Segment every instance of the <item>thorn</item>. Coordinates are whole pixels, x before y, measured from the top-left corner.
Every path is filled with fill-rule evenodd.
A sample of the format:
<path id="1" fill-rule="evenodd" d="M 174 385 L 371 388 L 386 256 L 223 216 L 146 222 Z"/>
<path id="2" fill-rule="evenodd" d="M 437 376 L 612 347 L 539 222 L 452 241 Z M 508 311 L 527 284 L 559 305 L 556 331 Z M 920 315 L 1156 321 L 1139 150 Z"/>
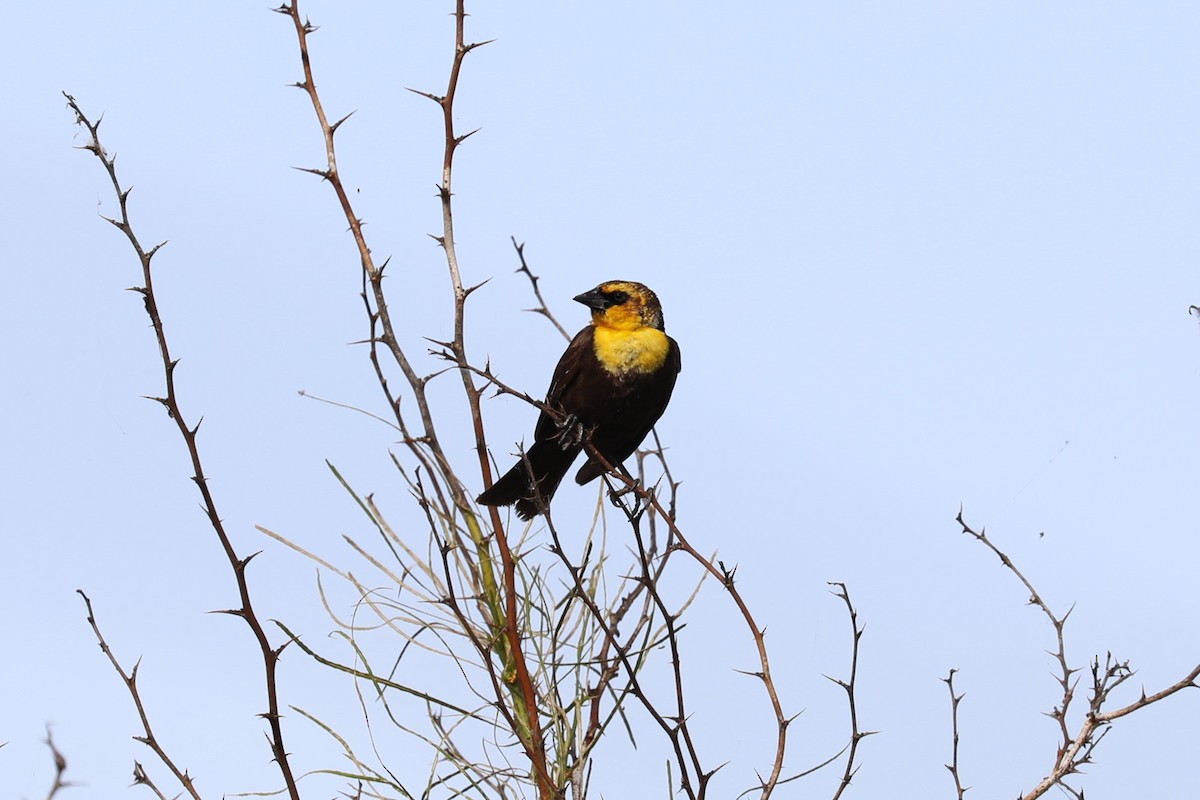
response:
<path id="1" fill-rule="evenodd" d="M 491 278 L 490 277 L 485 279 L 479 283 L 464 289 L 464 299 L 469 296 L 475 291 L 490 282 Z"/>
<path id="2" fill-rule="evenodd" d="M 336 133 L 337 129 L 356 112 L 352 111 L 347 114 L 335 122 L 330 126 L 330 133 L 332 134 Z"/>
<path id="3" fill-rule="evenodd" d="M 406 87 L 406 90 L 413 93 L 429 99 L 439 104 L 443 103 L 444 98 L 425 91 L 415 89 Z"/>
<path id="4" fill-rule="evenodd" d="M 293 169 L 319 176 L 320 177 L 325 180 L 331 180 L 333 174 L 329 169 L 324 170 L 313 168 L 292 167 Z"/>

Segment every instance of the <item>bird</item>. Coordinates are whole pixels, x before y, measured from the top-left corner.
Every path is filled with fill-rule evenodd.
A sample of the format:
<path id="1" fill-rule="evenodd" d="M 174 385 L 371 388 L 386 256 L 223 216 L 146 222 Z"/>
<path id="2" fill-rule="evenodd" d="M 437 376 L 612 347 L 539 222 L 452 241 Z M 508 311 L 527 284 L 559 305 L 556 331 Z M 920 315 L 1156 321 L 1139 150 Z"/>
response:
<path id="1" fill-rule="evenodd" d="M 644 284 L 614 279 L 572 298 L 591 309 L 591 322 L 572 339 L 554 370 L 545 402 L 534 429 L 534 440 L 522 459 L 476 499 L 484 506 L 515 506 L 518 517 L 529 521 L 549 504 L 563 478 L 588 441 L 610 466 L 617 467 L 635 451 L 667 408 L 681 367 L 680 347 L 665 331 L 662 307 L 656 294 Z M 574 478 L 581 486 L 605 473 L 605 466 L 591 454 Z"/>

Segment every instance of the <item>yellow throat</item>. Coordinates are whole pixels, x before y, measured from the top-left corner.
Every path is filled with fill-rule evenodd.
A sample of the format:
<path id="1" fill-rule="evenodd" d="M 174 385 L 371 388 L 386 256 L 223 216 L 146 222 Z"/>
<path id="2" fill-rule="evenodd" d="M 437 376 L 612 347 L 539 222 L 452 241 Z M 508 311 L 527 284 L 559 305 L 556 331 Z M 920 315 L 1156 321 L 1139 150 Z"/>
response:
<path id="1" fill-rule="evenodd" d="M 650 373 L 661 367 L 666 360 L 670 346 L 668 337 L 663 331 L 649 327 L 615 327 L 601 323 L 594 326 L 594 349 L 597 359 L 607 372 L 618 377 L 633 373 Z"/>

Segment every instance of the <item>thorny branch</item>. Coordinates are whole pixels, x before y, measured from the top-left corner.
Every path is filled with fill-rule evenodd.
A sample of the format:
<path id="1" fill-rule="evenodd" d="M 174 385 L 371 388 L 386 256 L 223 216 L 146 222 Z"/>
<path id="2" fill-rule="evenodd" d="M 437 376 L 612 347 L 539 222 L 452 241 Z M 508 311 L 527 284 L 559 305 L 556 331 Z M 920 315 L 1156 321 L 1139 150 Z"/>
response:
<path id="1" fill-rule="evenodd" d="M 1067 716 L 1079 680 L 1075 676 L 1079 669 L 1069 667 L 1063 631 L 1071 610 L 1061 616 L 1052 611 L 1032 584 L 1005 553 L 990 540 L 983 529 L 977 531 L 965 522 L 961 508 L 956 519 L 964 533 L 974 538 L 998 556 L 1002 564 L 1020 580 L 1029 593 L 1029 603 L 1040 609 L 1050 621 L 1057 639 L 1057 648 L 1054 654 L 1060 670 L 1057 680 L 1063 693 L 1061 703 L 1047 714 L 1059 725 L 1061 740 L 1050 772 L 1021 800 L 1034 800 L 1056 786 L 1082 800 L 1082 794 L 1065 783 L 1066 777 L 1080 772 L 1080 768 L 1091 761 L 1093 752 L 1105 735 L 1112 722 L 1189 687 L 1196 687 L 1200 678 L 1200 663 L 1177 682 L 1149 696 L 1143 691 L 1139 699 L 1121 708 L 1104 710 L 1112 692 L 1134 674 L 1127 661 L 1116 661 L 1109 652 L 1102 667 L 1097 656 L 1091 664 L 1092 683 L 1084 718 L 1078 729 L 1072 734 Z"/>
<path id="2" fill-rule="evenodd" d="M 627 693 L 636 698 L 664 733 L 671 744 L 680 773 L 680 788 L 688 798 L 705 798 L 708 781 L 717 770 L 704 770 L 689 728 L 682 679 L 682 664 L 679 656 L 677 619 L 682 610 L 671 612 L 657 588 L 673 550 L 668 544 L 660 557 L 653 537 L 648 545 L 640 527 L 641 515 L 626 514 L 637 545 L 640 574 L 631 592 L 625 597 L 615 613 L 607 613 L 593 600 L 583 585 L 580 572 L 567 558 L 550 514 L 546 515 L 547 525 L 554 543 L 553 550 L 560 558 L 572 576 L 576 596 L 583 602 L 603 633 L 605 641 L 599 656 L 604 667 L 600 679 L 592 690 L 593 700 L 589 730 L 583 739 L 590 749 L 598 740 L 602 727 L 599 723 L 599 701 L 604 691 L 624 669 Z M 673 714 L 664 714 L 638 681 L 639 664 L 634 662 L 632 641 L 656 614 L 662 622 L 671 659 L 675 709 Z M 622 640 L 618 632 L 625 611 L 633 606 L 643 591 L 653 611 L 645 607 L 635 623 L 633 635 Z M 615 660 L 607 660 L 610 649 L 615 656 Z"/>
<path id="3" fill-rule="evenodd" d="M 840 784 L 832 799 L 838 800 L 849 787 L 857 770 L 855 761 L 860 740 L 876 733 L 876 731 L 862 731 L 859 726 L 856 696 L 856 692 L 860 643 L 865 629 L 859 625 L 857 613 L 844 583 L 833 582 L 828 585 L 836 588 L 833 594 L 844 602 L 850 619 L 853 637 L 850 674 L 848 680 L 828 678 L 846 690 L 848 700 L 851 731 L 846 764 Z"/>
<path id="4" fill-rule="evenodd" d="M 133 774 L 133 785 L 138 785 L 145 786 L 150 789 L 159 800 L 167 800 L 166 796 L 157 786 L 149 776 L 144 767 L 141 763 L 135 760 Z"/>
<path id="5" fill-rule="evenodd" d="M 503 675 L 513 674 L 513 680 L 503 679 L 513 706 L 515 727 L 531 765 L 542 800 L 549 800 L 556 795 L 546 758 L 535 689 L 521 644 L 515 562 L 495 509 L 491 511 L 496 545 L 501 556 L 502 589 L 491 584 L 490 552 L 463 483 L 457 477 L 439 441 L 425 389 L 432 376 L 419 376 L 398 339 L 383 286 L 384 265 L 376 265 L 338 170 L 334 137 L 345 118 L 330 124 L 314 82 L 308 39 L 316 28 L 301 15 L 298 0 L 275 9 L 293 20 L 305 79 L 295 85 L 309 96 L 325 141 L 326 168 L 306 170 L 327 180 L 335 191 L 357 247 L 365 286 L 363 294 L 371 328 L 371 358 L 381 385 L 411 452 L 435 474 L 443 476 L 455 509 L 465 523 L 478 556 L 491 623 L 500 638 L 475 641 L 490 670 L 488 648 L 494 649 L 503 664 Z M 478 459 L 485 486 L 491 478 L 480 404 L 480 392 L 466 368 L 467 358 L 464 339 L 465 303 L 473 289 L 463 286 L 455 242 L 452 198 L 453 160 L 458 147 L 471 133 L 457 135 L 454 124 L 454 105 L 465 55 L 488 42 L 467 43 L 465 36 L 465 0 L 457 0 L 455 11 L 455 51 L 444 95 L 412 90 L 436 103 L 442 111 L 444 134 L 442 173 L 438 189 L 442 210 L 443 231 L 435 238 L 443 249 L 454 294 L 454 337 L 446 346 L 457 364 L 471 412 Z M 382 344 L 405 378 L 415 400 L 423 431 L 419 440 L 409 436 L 398 398 L 390 389 L 376 350 Z M 456 600 L 448 598 L 451 608 L 457 609 Z"/>
<path id="6" fill-rule="evenodd" d="M 97 623 L 90 598 L 81 590 L 77 590 L 85 603 L 87 611 L 87 621 L 91 627 L 101 649 L 121 678 L 131 696 L 143 728 L 144 735 L 136 738 L 151 749 L 163 764 L 168 768 L 185 791 L 195 800 L 201 799 L 187 770 L 180 769 L 164 749 L 153 732 L 149 717 L 142 702 L 137 685 L 138 663 L 127 674 L 106 641 Z M 135 761 L 135 782 L 151 784 L 140 764 Z"/>
<path id="7" fill-rule="evenodd" d="M 75 785 L 64 779 L 67 766 L 67 762 L 65 757 L 55 744 L 49 726 L 47 726 L 45 743 L 51 752 L 55 770 L 54 780 L 47 795 L 47 800 L 54 800 L 60 790 Z"/>
<path id="8" fill-rule="evenodd" d="M 959 767 L 959 747 L 960 737 L 959 732 L 958 711 L 960 703 L 964 695 L 955 693 L 954 682 L 954 676 L 958 670 L 950 669 L 947 677 L 942 680 L 947 684 L 951 699 L 952 743 L 952 758 L 950 764 L 945 765 L 952 776 L 955 786 L 957 800 L 963 800 L 965 793 L 969 787 L 964 787 L 961 782 L 961 775 Z"/>
<path id="9" fill-rule="evenodd" d="M 722 561 L 715 564 L 692 546 L 675 523 L 675 519 L 662 505 L 656 493 L 612 468 L 598 451 L 589 445 L 587 453 L 604 465 L 613 479 L 623 483 L 644 503 L 653 508 L 667 524 L 672 540 L 672 546 L 683 550 L 708 573 L 719 580 L 733 601 L 751 634 L 758 656 L 760 670 L 754 674 L 761 680 L 776 722 L 776 751 L 768 776 L 762 780 L 760 800 L 768 800 L 780 779 L 787 747 L 787 729 L 791 719 L 785 716 L 771 672 L 765 637 L 765 630 L 759 627 L 735 583 L 736 567 L 728 570 Z"/>
<path id="10" fill-rule="evenodd" d="M 260 648 L 264 668 L 265 690 L 269 709 L 261 715 L 267 720 L 270 731 L 269 740 L 273 758 L 280 770 L 288 793 L 292 800 L 298 800 L 299 795 L 284 743 L 276 681 L 278 660 L 283 648 L 273 648 L 252 604 L 245 568 L 254 556 L 241 558 L 233 546 L 219 514 L 202 464 L 197 441 L 199 424 L 188 426 L 179 404 L 174 377 L 178 359 L 172 359 L 154 290 L 151 261 L 165 242 L 146 250 L 135 233 L 129 217 L 128 200 L 131 189 L 122 188 L 115 167 L 115 157 L 105 150 L 98 137 L 99 121 L 93 124 L 83 113 L 72 96 L 64 93 L 78 124 L 88 132 L 89 142 L 81 148 L 91 152 L 100 160 L 109 177 L 118 201 L 119 217 L 106 219 L 125 235 L 138 257 L 142 270 L 142 285 L 130 289 L 141 295 L 155 335 L 165 376 L 165 396 L 153 398 L 162 405 L 176 425 L 191 460 L 194 481 L 200 491 L 204 510 L 235 576 L 241 607 L 225 612 L 245 620 Z"/>
<path id="11" fill-rule="evenodd" d="M 751 634 L 758 655 L 759 670 L 752 674 L 761 681 L 772 709 L 776 723 L 776 750 L 769 773 L 760 783 L 760 800 L 769 798 L 780 781 L 787 745 L 787 729 L 791 719 L 784 715 L 772 674 L 765 639 L 765 630 L 759 627 L 735 583 L 736 568 L 727 568 L 723 563 L 704 556 L 691 545 L 676 524 L 674 515 L 663 506 L 657 492 L 613 465 L 589 443 L 585 445 L 586 452 L 606 469 L 607 480 L 622 484 L 624 491 L 632 492 L 637 499 L 635 510 L 619 504 L 631 526 L 647 510 L 652 509 L 667 525 L 669 537 L 666 551 L 683 550 L 704 570 L 719 581 L 734 602 Z M 690 760 L 696 769 L 700 783 L 697 798 L 703 797 L 706 783 L 715 771 L 704 772 L 700 769 L 686 726 L 686 718 L 676 720 L 689 747 Z M 681 679 L 680 666 L 676 660 L 674 664 L 676 681 Z M 688 762 L 680 759 L 681 768 Z"/>
<path id="12" fill-rule="evenodd" d="M 570 341 L 571 337 L 567 330 L 560 323 L 548 307 L 540 291 L 539 284 L 539 277 L 532 272 L 526 260 L 524 252 L 525 243 L 518 244 L 514 236 L 511 240 L 520 261 L 520 266 L 515 272 L 525 274 L 531 284 L 531 288 L 538 303 L 536 307 L 526 310 L 545 316 L 565 340 Z"/>

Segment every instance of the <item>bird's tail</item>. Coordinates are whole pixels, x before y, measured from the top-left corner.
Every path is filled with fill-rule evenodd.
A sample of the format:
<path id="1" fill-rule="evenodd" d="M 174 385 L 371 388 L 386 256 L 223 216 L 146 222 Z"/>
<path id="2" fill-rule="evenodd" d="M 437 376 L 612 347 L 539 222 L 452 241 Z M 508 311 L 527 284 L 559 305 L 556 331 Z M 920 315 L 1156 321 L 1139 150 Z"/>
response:
<path id="1" fill-rule="evenodd" d="M 477 502 L 484 505 L 495 506 L 515 505 L 518 516 L 524 520 L 531 520 L 540 510 L 536 497 L 540 497 L 542 504 L 548 505 L 566 472 L 578 455 L 580 448 L 571 447 L 564 450 L 558 440 L 547 440 L 534 443 L 526 453 L 526 457 L 520 461 L 477 498 Z M 526 458 L 535 476 L 537 489 L 536 493 L 526 464 Z"/>

